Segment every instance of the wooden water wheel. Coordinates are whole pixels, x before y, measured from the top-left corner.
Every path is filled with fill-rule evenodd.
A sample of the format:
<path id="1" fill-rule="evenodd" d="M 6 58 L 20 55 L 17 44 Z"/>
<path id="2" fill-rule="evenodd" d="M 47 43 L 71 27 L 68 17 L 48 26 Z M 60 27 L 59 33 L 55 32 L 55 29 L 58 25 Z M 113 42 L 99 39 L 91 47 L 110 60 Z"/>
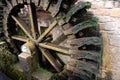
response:
<path id="1" fill-rule="evenodd" d="M 52 66 L 57 73 L 57 80 L 96 80 L 98 77 L 99 70 L 101 62 L 101 37 L 98 28 L 98 24 L 96 19 L 89 19 L 84 16 L 87 14 L 87 9 L 91 7 L 91 3 L 87 2 L 76 2 L 76 0 L 1 0 L 2 12 L 2 18 L 4 33 L 6 40 L 14 54 L 18 55 L 20 53 L 22 45 L 27 42 L 32 42 L 37 48 L 43 56 Z"/>

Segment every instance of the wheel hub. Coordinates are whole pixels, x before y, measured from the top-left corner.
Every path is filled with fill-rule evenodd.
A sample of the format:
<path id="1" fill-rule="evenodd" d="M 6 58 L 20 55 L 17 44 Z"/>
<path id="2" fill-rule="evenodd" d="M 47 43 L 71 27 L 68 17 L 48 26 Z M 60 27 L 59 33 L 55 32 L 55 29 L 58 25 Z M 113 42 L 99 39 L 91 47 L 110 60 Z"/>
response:
<path id="1" fill-rule="evenodd" d="M 27 42 L 21 46 L 21 51 L 25 53 L 32 54 L 30 55 L 34 54 L 34 53 L 36 50 L 35 44 L 34 43 L 29 41 L 30 42 Z"/>

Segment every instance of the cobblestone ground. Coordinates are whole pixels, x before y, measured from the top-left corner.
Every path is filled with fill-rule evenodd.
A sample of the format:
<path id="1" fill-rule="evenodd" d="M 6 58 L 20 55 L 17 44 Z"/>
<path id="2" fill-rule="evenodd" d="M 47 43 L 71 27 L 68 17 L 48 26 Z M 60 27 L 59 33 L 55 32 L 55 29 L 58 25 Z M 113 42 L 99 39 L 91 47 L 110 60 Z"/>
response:
<path id="1" fill-rule="evenodd" d="M 105 75 L 106 72 L 108 76 L 108 72 L 110 74 L 112 75 L 112 80 L 120 80 L 120 68 L 119 70 L 120 66 L 120 0 L 78 0 L 81 1 L 88 1 L 92 3 L 92 7 L 89 11 L 94 14 L 94 17 L 97 17 L 99 20 L 100 30 L 103 36 L 103 63 L 102 72 L 103 72 L 102 76 L 103 78 L 107 75 Z M 106 80 L 110 80 L 110 78 L 107 78 L 109 79 L 104 79 Z M 110 75 L 109 76 L 110 77 Z"/>

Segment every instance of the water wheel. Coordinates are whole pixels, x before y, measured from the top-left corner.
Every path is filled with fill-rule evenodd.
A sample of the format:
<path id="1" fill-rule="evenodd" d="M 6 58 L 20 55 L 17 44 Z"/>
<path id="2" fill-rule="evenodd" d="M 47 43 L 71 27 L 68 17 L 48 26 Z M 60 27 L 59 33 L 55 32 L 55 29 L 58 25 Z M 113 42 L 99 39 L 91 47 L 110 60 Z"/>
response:
<path id="1" fill-rule="evenodd" d="M 32 42 L 37 48 L 40 52 L 41 56 L 47 60 L 52 66 L 57 73 L 54 77 L 58 80 L 96 80 L 98 77 L 99 70 L 101 62 L 101 37 L 98 28 L 98 24 L 96 19 L 89 19 L 84 16 L 87 14 L 87 10 L 92 5 L 88 2 L 76 2 L 76 0 L 1 0 L 1 4 L 2 8 L 1 13 L 3 25 L 4 33 L 7 42 L 13 53 L 17 55 L 20 53 L 22 45 L 27 42 Z M 29 53 L 29 50 L 25 50 L 28 51 Z"/>

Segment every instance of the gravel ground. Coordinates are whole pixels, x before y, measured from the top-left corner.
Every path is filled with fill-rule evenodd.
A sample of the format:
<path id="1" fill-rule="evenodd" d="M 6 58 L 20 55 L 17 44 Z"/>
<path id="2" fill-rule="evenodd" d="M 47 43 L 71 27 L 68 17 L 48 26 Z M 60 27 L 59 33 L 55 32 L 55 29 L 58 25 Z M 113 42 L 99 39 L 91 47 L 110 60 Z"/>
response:
<path id="1" fill-rule="evenodd" d="M 4 74 L 0 72 L 0 80 L 13 80 L 11 79 Z"/>

